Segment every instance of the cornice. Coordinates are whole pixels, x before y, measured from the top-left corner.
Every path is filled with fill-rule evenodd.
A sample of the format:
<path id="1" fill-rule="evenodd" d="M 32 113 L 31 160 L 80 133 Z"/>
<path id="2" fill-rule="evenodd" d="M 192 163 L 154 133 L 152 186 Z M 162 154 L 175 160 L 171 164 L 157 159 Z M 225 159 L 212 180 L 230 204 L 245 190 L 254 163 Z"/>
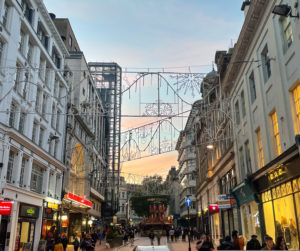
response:
<path id="1" fill-rule="evenodd" d="M 223 82 L 223 89 L 231 88 L 231 86 L 236 79 L 240 70 L 240 69 L 243 64 L 241 61 L 244 61 L 248 51 L 254 38 L 254 36 L 257 31 L 258 27 L 262 20 L 263 16 L 267 10 L 267 5 L 270 3 L 269 0 L 252 0 L 250 6 L 240 33 L 239 38 L 235 46 L 234 50 L 233 55 L 228 66 Z"/>

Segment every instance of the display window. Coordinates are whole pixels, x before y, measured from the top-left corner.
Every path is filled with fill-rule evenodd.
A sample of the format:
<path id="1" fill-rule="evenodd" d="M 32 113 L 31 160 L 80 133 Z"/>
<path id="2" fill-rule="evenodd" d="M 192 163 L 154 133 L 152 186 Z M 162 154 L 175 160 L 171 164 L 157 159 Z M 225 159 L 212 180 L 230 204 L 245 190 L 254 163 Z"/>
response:
<path id="1" fill-rule="evenodd" d="M 256 234 L 259 241 L 261 242 L 261 231 L 260 226 L 259 215 L 258 206 L 256 202 L 253 201 L 251 202 L 241 206 L 242 226 L 243 230 L 243 234 L 247 241 L 251 239 L 251 235 Z"/>
<path id="2" fill-rule="evenodd" d="M 271 236 L 275 241 L 277 237 L 284 237 L 287 245 L 290 250 L 297 250 L 299 247 L 299 233 L 300 225 L 297 226 L 297 221 L 299 225 L 300 215 L 300 192 L 299 190 L 300 178 L 284 183 L 273 188 L 263 193 L 261 197 L 263 203 L 264 217 L 266 229 L 266 233 Z"/>

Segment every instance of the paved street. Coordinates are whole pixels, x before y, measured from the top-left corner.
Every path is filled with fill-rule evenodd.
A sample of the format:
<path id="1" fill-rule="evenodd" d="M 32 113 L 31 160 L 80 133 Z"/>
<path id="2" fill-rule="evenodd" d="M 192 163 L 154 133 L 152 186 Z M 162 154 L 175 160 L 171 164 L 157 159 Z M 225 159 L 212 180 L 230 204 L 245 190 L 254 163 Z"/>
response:
<path id="1" fill-rule="evenodd" d="M 138 237 L 135 239 L 134 246 L 132 246 L 131 247 L 129 242 L 128 245 L 124 246 L 118 248 L 110 249 L 105 248 L 105 244 L 103 241 L 102 245 L 97 244 L 95 250 L 96 251 L 102 251 L 106 250 L 106 251 L 110 250 L 127 251 L 132 251 L 134 247 L 135 246 L 137 245 L 140 246 L 146 246 L 150 245 L 150 241 L 149 238 L 145 237 Z M 179 242 L 168 243 L 168 245 L 171 251 L 181 251 L 188 250 L 188 242 L 187 242 L 177 241 Z M 167 241 L 165 237 L 164 236 L 161 240 L 161 245 L 167 245 Z M 195 247 L 195 242 L 192 242 L 191 244 L 191 248 L 192 250 L 196 250 Z M 68 251 L 72 251 L 75 250 L 71 247 L 70 247 L 66 250 Z M 157 245 L 157 242 L 156 239 L 154 244 Z"/>

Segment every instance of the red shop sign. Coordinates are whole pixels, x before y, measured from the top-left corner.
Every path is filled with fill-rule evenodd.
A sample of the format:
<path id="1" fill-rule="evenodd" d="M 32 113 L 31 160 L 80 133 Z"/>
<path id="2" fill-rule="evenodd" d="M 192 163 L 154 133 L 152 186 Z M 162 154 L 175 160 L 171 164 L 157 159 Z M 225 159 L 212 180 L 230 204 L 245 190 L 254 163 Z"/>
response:
<path id="1" fill-rule="evenodd" d="M 0 215 L 9 215 L 11 214 L 12 206 L 12 202 L 6 202 L 0 201 Z"/>
<path id="2" fill-rule="evenodd" d="M 65 199 L 73 201 L 83 205 L 91 208 L 93 204 L 91 204 L 93 203 L 85 199 L 80 197 L 80 196 L 70 193 L 69 193 L 64 196 L 65 198 Z"/>
<path id="3" fill-rule="evenodd" d="M 210 205 L 209 206 L 209 213 L 211 214 L 219 212 L 219 208 L 217 204 L 212 204 Z"/>

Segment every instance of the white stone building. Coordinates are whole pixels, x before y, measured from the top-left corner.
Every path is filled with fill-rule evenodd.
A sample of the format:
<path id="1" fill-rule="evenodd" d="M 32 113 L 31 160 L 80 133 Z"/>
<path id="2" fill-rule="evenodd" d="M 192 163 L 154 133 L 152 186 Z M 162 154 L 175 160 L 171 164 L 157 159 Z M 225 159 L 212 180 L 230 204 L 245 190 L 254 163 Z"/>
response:
<path id="1" fill-rule="evenodd" d="M 44 235 L 48 224 L 56 225 L 59 218 L 59 206 L 61 202 L 61 192 L 63 175 L 65 168 L 63 163 L 66 113 L 68 83 L 64 74 L 64 58 L 69 54 L 61 38 L 44 5 L 42 0 L 0 0 L 0 19 L 1 23 L 0 42 L 0 143 L 1 181 L 0 185 L 1 193 L 1 202 L 6 201 L 11 202 L 12 210 L 10 214 L 1 216 L 1 241 L 0 245 L 7 250 L 19 250 L 25 242 L 31 242 L 33 250 L 37 250 L 41 234 Z M 47 216 L 44 209 L 48 208 Z"/>
<path id="2" fill-rule="evenodd" d="M 299 193 L 300 171 L 299 152 L 294 138 L 300 131 L 300 73 L 299 69 L 300 63 L 300 24 L 299 18 L 290 16 L 296 16 L 300 10 L 298 1 L 287 0 L 283 1 L 252 0 L 243 5 L 245 13 L 245 21 L 222 84 L 224 89 L 232 98 L 231 104 L 234 121 L 234 141 L 235 161 L 238 166 L 238 185 L 233 191 L 241 212 L 241 232 L 249 240 L 251 235 L 256 233 L 259 237 L 266 233 L 274 238 L 280 235 L 284 235 L 289 249 L 299 249 L 299 227 L 296 223 L 300 216 L 300 197 Z M 272 13 L 276 6 L 287 12 L 287 17 L 277 15 Z M 293 230 L 293 235 L 287 232 Z"/>

